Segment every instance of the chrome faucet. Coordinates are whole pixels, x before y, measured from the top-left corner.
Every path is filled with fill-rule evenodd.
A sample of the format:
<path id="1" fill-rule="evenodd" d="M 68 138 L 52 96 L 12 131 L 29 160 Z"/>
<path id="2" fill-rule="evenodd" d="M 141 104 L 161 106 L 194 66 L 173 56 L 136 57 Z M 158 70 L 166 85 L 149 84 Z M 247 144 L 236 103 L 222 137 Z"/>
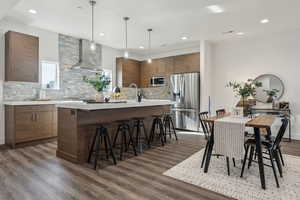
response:
<path id="1" fill-rule="evenodd" d="M 132 83 L 128 86 L 131 88 L 136 88 L 136 93 L 135 98 L 136 96 L 136 101 L 138 101 L 138 88 L 137 84 L 133 83 Z"/>

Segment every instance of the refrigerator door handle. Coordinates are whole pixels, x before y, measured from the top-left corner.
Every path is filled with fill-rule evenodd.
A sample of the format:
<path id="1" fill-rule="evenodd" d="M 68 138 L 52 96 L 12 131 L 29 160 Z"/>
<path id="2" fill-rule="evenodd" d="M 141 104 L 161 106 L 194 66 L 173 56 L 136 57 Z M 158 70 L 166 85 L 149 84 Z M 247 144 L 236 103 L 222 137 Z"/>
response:
<path id="1" fill-rule="evenodd" d="M 180 75 L 180 97 L 181 99 L 184 98 L 185 92 L 185 82 L 183 74 L 181 77 Z"/>

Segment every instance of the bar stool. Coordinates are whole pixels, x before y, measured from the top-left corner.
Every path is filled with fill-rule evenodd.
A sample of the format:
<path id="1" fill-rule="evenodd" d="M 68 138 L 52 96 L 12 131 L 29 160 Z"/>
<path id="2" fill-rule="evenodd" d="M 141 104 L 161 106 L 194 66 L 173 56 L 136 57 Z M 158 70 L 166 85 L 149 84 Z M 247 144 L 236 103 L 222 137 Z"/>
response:
<path id="1" fill-rule="evenodd" d="M 162 120 L 162 115 L 155 115 L 151 116 L 154 118 L 153 120 L 151 129 L 149 138 L 148 145 L 150 146 L 153 141 L 155 136 L 158 135 L 161 141 L 162 146 L 164 146 L 165 142 L 166 142 L 166 138 L 164 130 L 164 126 Z M 156 132 L 157 131 L 159 132 Z"/>
<path id="2" fill-rule="evenodd" d="M 109 151 L 113 161 L 114 165 L 116 165 L 117 164 L 113 150 L 108 132 L 107 128 L 102 124 L 101 124 L 96 128 L 96 132 L 93 138 L 92 143 L 90 147 L 88 159 L 88 163 L 92 162 L 91 161 L 92 154 L 95 154 L 94 164 L 94 168 L 95 170 L 97 169 L 97 165 L 98 159 L 100 153 L 100 149 L 103 142 L 104 141 L 106 156 L 107 160 L 109 157 Z"/>
<path id="3" fill-rule="evenodd" d="M 135 145 L 138 149 L 139 152 L 142 153 L 145 146 L 145 142 L 143 144 L 142 139 L 144 142 L 145 140 L 147 145 L 148 141 L 148 137 L 145 125 L 144 124 L 144 119 L 146 118 L 141 117 L 139 118 L 132 118 L 133 122 L 134 120 L 133 129 L 133 136 L 135 133 Z M 143 132 L 144 137 L 141 137 L 141 133 Z M 150 147 L 149 143 L 148 146 L 149 147 Z"/>
<path id="4" fill-rule="evenodd" d="M 137 156 L 137 154 L 134 142 L 133 141 L 132 133 L 130 129 L 129 120 L 120 120 L 115 122 L 119 123 L 118 128 L 116 134 L 114 138 L 113 144 L 113 148 L 115 148 L 117 140 L 118 140 L 119 134 L 121 134 L 121 143 L 119 144 L 120 148 L 120 160 L 124 159 L 123 158 L 123 155 L 124 149 L 126 153 L 127 152 L 130 145 L 131 145 L 135 156 Z M 128 146 L 127 144 L 127 136 L 129 139 Z"/>
<path id="5" fill-rule="evenodd" d="M 164 128 L 165 136 L 166 136 L 168 132 L 170 139 L 172 138 L 172 133 L 173 133 L 176 139 L 177 142 L 178 139 L 177 134 L 175 128 L 171 114 L 172 115 L 171 113 L 170 113 L 166 113 L 164 116 L 163 120 Z M 165 140 L 166 142 L 166 137 Z"/>

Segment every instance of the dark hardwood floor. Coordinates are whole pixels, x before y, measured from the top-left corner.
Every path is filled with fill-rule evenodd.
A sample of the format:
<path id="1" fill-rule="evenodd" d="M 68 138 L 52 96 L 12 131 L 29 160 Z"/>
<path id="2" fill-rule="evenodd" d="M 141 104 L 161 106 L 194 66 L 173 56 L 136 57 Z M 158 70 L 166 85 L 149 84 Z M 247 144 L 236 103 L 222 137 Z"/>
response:
<path id="1" fill-rule="evenodd" d="M 208 199 L 212 200 L 223 199 L 230 199 L 221 195 L 215 193 L 162 175 L 162 173 L 190 156 L 204 147 L 205 141 L 202 136 L 190 135 L 179 135 L 179 142 L 173 141 L 165 146 L 154 148 L 137 157 L 131 157 L 123 161 L 119 161 L 117 166 L 113 166 L 107 161 L 100 161 L 100 169 L 97 171 L 92 170 L 89 166 L 79 166 L 63 160 L 56 157 L 56 142 L 53 142 L 35 146 L 21 148 L 14 150 L 0 150 L 0 200 L 8 200 L 12 199 L 19 200 L 56 200 L 60 199 L 67 200 L 75 199 L 82 200 L 96 199 L 125 200 L 156 200 L 160 199 L 167 200 L 175 199 L 190 200 L 201 200 Z M 284 153 L 300 156 L 300 141 L 294 141 L 291 143 L 285 143 L 283 146 Z"/>

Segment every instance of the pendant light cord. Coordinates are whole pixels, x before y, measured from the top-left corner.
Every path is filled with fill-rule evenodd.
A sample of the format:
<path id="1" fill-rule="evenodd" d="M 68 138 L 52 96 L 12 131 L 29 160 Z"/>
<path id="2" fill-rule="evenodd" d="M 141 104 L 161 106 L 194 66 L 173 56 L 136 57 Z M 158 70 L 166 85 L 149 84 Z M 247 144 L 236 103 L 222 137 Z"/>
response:
<path id="1" fill-rule="evenodd" d="M 131 18 L 127 17 L 122 18 L 124 19 L 125 23 L 125 48 L 127 51 L 128 45 L 128 20 Z"/>
<path id="2" fill-rule="evenodd" d="M 148 35 L 148 52 L 149 56 L 148 54 L 150 60 L 151 58 L 151 35 L 152 29 L 149 29 L 147 30 L 149 34 Z"/>
<path id="3" fill-rule="evenodd" d="M 95 1 L 92 0 L 91 2 L 92 8 L 92 42 L 94 42 L 94 7 Z"/>

